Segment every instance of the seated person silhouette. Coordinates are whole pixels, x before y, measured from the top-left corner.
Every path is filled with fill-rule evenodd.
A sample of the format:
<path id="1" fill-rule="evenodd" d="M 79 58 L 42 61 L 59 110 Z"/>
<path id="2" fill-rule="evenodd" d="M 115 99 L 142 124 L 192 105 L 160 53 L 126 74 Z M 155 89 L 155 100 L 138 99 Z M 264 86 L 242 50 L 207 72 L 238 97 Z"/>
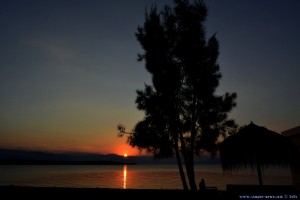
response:
<path id="1" fill-rule="evenodd" d="M 199 184 L 199 189 L 201 190 L 205 190 L 206 189 L 206 185 L 204 179 L 202 179 Z"/>

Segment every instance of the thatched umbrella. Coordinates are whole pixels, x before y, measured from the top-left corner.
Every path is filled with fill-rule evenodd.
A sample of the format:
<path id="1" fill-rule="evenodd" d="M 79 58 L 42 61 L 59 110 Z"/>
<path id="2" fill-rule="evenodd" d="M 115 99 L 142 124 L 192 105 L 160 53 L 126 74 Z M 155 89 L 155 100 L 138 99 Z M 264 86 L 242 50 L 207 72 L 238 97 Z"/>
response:
<path id="1" fill-rule="evenodd" d="M 220 145 L 220 152 L 222 167 L 224 171 L 230 172 L 248 168 L 257 169 L 259 180 L 259 184 L 262 185 L 262 180 L 261 169 L 266 168 L 269 166 L 274 166 L 287 167 L 291 164 L 295 164 L 295 148 L 289 139 L 285 137 L 280 134 L 263 127 L 255 125 L 251 122 L 250 124 L 242 128 L 235 134 L 223 140 L 223 141 Z"/>

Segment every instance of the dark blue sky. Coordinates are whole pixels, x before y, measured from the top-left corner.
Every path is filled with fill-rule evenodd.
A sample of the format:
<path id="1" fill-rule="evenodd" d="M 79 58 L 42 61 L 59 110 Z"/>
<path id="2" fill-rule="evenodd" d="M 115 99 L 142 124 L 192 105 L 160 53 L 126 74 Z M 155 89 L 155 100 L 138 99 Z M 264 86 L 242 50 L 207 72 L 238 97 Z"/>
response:
<path id="1" fill-rule="evenodd" d="M 143 24 L 145 6 L 150 7 L 152 2 L 158 2 L 159 9 L 165 3 L 171 4 L 173 0 L 130 0 L 126 1 L 120 0 L 24 0 L 0 0 L 0 146 L 57 150 L 76 150 L 120 153 L 116 147 L 125 141 L 116 137 L 116 124 L 122 122 L 130 129 L 143 117 L 143 113 L 137 111 L 134 103 L 136 95 L 135 90 L 144 88 L 144 83 L 151 83 L 143 64 L 136 61 L 137 55 L 142 50 L 134 36 L 137 26 Z M 223 76 L 218 92 L 237 92 L 237 106 L 230 115 L 241 126 L 252 122 L 278 132 L 300 125 L 300 68 L 299 64 L 300 58 L 300 1 L 296 0 L 281 1 L 277 0 L 254 0 L 250 1 L 230 0 L 207 1 L 208 13 L 206 28 L 208 37 L 216 32 L 220 43 L 220 53 L 219 62 Z"/>

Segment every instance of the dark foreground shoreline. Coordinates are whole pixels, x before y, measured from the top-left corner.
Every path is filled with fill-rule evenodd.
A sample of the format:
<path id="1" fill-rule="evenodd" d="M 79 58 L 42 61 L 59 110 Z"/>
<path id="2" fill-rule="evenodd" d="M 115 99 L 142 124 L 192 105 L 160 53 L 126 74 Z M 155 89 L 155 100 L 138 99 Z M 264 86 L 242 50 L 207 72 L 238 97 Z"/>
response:
<path id="1" fill-rule="evenodd" d="M 126 189 L 104 188 L 75 188 L 53 187 L 42 187 L 20 186 L 0 186 L 0 193 L 2 197 L 5 197 L 5 199 L 67 199 L 82 199 L 86 200 L 95 199 L 117 199 L 117 198 L 134 200 L 137 199 L 141 200 L 148 199 L 158 200 L 159 199 L 182 199 L 228 199 L 225 191 L 214 190 L 210 191 L 188 191 L 172 189 Z"/>
<path id="2" fill-rule="evenodd" d="M 230 189 L 230 187 L 226 191 L 214 189 L 208 189 L 204 191 L 196 190 L 198 191 L 186 191 L 178 189 L 128 189 L 106 188 L 84 188 L 62 187 L 44 187 L 22 186 L 0 186 L 0 191 L 1 197 L 6 197 L 3 199 L 82 199 L 86 200 L 97 199 L 118 199 L 116 198 L 135 200 L 135 199 L 142 200 L 150 199 L 155 200 L 161 199 L 180 200 L 186 199 L 190 200 L 223 199 L 294 199 L 300 199 L 299 193 L 294 190 L 293 187 L 287 186 L 264 186 L 261 188 L 255 185 L 250 186 L 244 185 L 233 185 Z"/>

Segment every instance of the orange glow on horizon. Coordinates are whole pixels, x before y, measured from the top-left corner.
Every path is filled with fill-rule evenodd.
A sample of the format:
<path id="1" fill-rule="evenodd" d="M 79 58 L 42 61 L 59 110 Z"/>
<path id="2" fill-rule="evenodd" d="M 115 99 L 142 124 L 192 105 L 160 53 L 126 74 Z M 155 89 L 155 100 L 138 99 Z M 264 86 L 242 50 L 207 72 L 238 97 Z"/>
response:
<path id="1" fill-rule="evenodd" d="M 137 149 L 132 147 L 125 143 L 122 143 L 120 144 L 115 147 L 114 153 L 116 154 L 124 157 L 133 156 L 143 155 L 143 153 L 142 153 Z"/>
<path id="2" fill-rule="evenodd" d="M 134 148 L 127 144 L 125 138 L 119 138 L 111 136 L 106 138 L 101 136 L 98 137 L 86 138 L 83 140 L 73 140 L 66 137 L 60 138 L 56 142 L 55 138 L 49 137 L 48 136 L 44 138 L 32 137 L 31 136 L 25 137 L 19 137 L 12 139 L 12 137 L 4 137 L 3 140 L 0 140 L 0 146 L 3 148 L 13 149 L 28 150 L 48 152 L 59 153 L 63 153 L 76 152 L 85 153 L 108 154 L 115 154 L 123 157 L 138 156 L 143 156 L 148 154 L 144 151 L 140 152 L 137 148 Z M 68 142 L 64 139 L 67 138 Z"/>

